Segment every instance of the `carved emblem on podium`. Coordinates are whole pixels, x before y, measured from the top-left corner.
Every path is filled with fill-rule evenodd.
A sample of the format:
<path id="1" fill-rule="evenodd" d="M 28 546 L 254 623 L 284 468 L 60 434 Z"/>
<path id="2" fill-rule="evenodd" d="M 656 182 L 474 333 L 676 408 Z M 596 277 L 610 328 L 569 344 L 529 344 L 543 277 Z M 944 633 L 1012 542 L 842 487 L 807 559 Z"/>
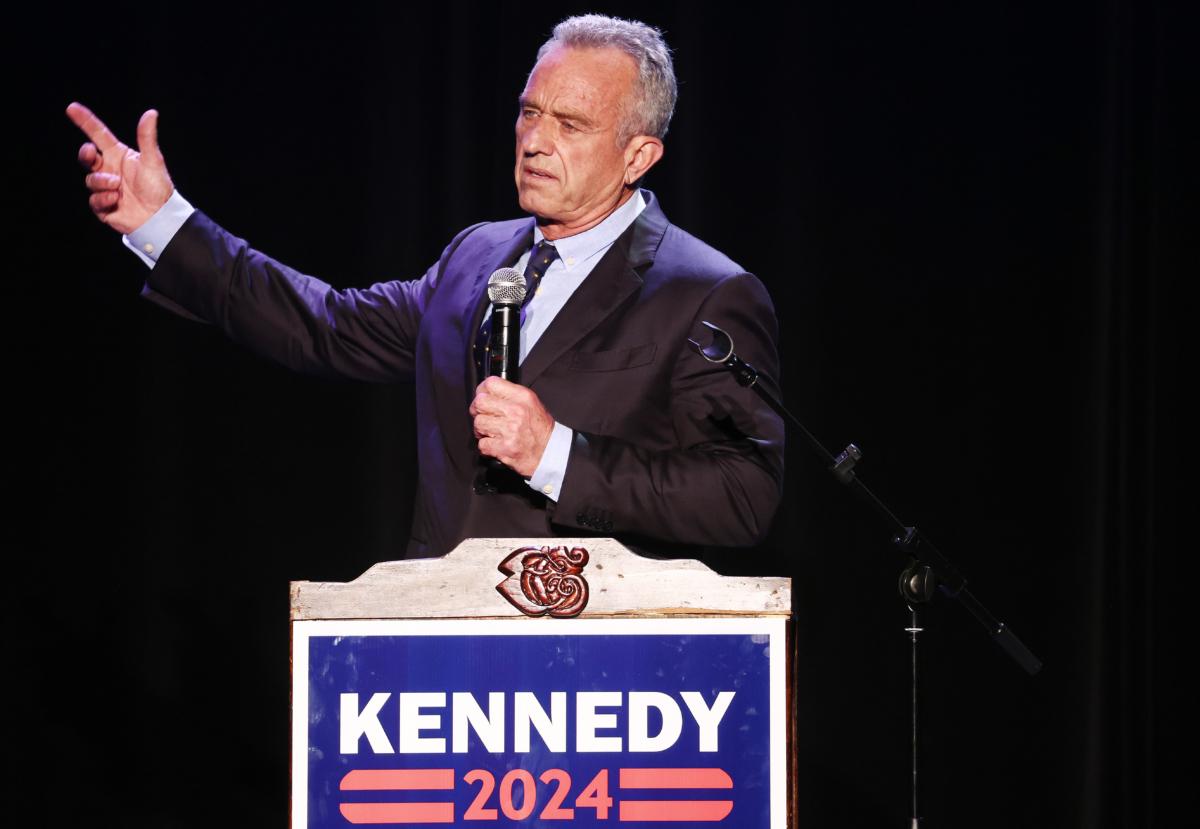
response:
<path id="1" fill-rule="evenodd" d="M 587 550 L 581 547 L 572 548 L 543 546 L 517 548 L 498 565 L 498 570 L 508 577 L 495 588 L 513 605 L 528 616 L 574 617 L 580 614 L 588 602 L 589 587 L 582 573 L 590 558 Z"/>

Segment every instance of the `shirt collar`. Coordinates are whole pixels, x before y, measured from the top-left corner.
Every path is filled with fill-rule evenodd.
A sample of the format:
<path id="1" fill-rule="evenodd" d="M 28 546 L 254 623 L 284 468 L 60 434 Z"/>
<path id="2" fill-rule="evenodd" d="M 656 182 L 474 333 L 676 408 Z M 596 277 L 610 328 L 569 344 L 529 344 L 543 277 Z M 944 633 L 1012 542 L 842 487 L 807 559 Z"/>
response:
<path id="1" fill-rule="evenodd" d="M 634 195 L 596 226 L 578 234 L 558 239 L 552 242 L 559 254 L 559 259 L 568 270 L 607 249 L 627 229 L 646 207 L 646 202 L 639 188 Z M 534 245 L 540 243 L 544 238 L 541 229 L 535 223 L 534 236 Z"/>

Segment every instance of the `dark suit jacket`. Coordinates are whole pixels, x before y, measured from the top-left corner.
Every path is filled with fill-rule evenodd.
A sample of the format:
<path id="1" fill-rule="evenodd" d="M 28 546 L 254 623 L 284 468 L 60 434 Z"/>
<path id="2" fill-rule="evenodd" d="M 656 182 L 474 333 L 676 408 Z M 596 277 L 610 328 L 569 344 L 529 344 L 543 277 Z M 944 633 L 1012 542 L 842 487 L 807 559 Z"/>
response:
<path id="1" fill-rule="evenodd" d="M 527 356 L 520 375 L 556 419 L 576 431 L 559 502 L 549 501 L 519 480 L 495 493 L 476 492 L 480 463 L 468 410 L 478 381 L 471 350 L 486 307 L 486 280 L 494 269 L 512 264 L 532 242 L 532 219 L 474 225 L 458 234 L 424 276 L 414 281 L 381 283 L 363 290 L 339 291 L 266 257 L 197 211 L 163 251 L 147 282 L 149 296 L 221 327 L 234 339 L 296 370 L 384 382 L 415 378 L 418 395 L 419 488 L 408 557 L 445 554 L 464 538 L 478 536 L 611 535 L 651 555 L 697 555 L 701 546 L 749 546 L 763 537 L 778 503 L 782 481 L 783 426 L 779 417 L 722 369 L 715 369 L 685 345 L 705 319 L 729 331 L 739 355 L 758 368 L 769 386 L 778 375 L 777 326 L 772 305 L 761 283 L 719 252 L 670 224 L 650 193 L 647 208 L 607 252 Z"/>

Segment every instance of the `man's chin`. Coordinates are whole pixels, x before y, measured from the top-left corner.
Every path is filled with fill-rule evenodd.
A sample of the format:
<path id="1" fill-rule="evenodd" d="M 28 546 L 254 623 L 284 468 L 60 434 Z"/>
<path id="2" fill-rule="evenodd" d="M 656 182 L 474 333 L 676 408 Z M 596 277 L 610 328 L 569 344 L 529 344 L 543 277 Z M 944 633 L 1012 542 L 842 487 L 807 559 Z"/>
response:
<path id="1" fill-rule="evenodd" d="M 543 214 L 546 206 L 544 200 L 537 198 L 527 190 L 518 191 L 518 203 L 523 211 L 533 215 L 539 217 L 539 222 Z"/>

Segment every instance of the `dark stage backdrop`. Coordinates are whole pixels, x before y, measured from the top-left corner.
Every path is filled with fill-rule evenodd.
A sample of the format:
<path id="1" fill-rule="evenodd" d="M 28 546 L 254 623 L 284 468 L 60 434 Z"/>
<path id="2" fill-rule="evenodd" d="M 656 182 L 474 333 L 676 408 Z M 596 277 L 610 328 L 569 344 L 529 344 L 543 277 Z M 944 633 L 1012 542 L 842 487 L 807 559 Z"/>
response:
<path id="1" fill-rule="evenodd" d="M 1195 269 L 1195 138 L 1181 118 L 1195 90 L 1182 11 L 1159 2 L 1011 3 L 813 2 L 772 10 L 752 4 L 608 3 L 603 10 L 663 26 L 676 53 L 682 95 L 664 161 L 648 181 L 673 221 L 733 256 L 765 281 L 780 311 L 787 403 L 831 446 L 862 445 L 864 479 L 960 564 L 975 590 L 1047 663 L 1040 677 L 1024 676 L 957 605 L 941 601 L 926 614 L 925 808 L 929 826 L 1162 826 L 1195 789 L 1170 752 L 1186 747 L 1179 682 L 1194 650 L 1183 624 L 1192 592 L 1173 545 L 1177 437 L 1173 401 L 1178 339 L 1176 279 Z M 84 101 L 130 142 L 142 109 L 161 110 L 161 142 L 178 188 L 219 222 L 285 262 L 344 287 L 419 275 L 463 225 L 516 215 L 510 171 L 515 100 L 537 47 L 557 19 L 597 4 L 568 2 L 550 8 L 448 0 L 426 9 L 352 3 L 216 6 L 206 3 L 28 8 L 10 13 L 5 78 L 10 107 L 8 276 L 10 512 L 5 546 L 10 567 L 7 776 L 19 800 L 46 812 L 48 824 L 152 826 L 283 825 L 288 811 L 288 580 L 347 580 L 404 549 L 414 482 L 413 391 L 295 377 L 138 298 L 143 266 L 88 211 L 74 153 L 82 140 L 61 112 L 70 100 Z M 848 500 L 795 438 L 789 447 L 786 502 L 764 547 L 729 555 L 721 570 L 793 576 L 797 596 L 800 826 L 901 826 L 908 813 L 908 618 L 894 586 L 904 560 L 888 545 L 888 530 Z"/>

